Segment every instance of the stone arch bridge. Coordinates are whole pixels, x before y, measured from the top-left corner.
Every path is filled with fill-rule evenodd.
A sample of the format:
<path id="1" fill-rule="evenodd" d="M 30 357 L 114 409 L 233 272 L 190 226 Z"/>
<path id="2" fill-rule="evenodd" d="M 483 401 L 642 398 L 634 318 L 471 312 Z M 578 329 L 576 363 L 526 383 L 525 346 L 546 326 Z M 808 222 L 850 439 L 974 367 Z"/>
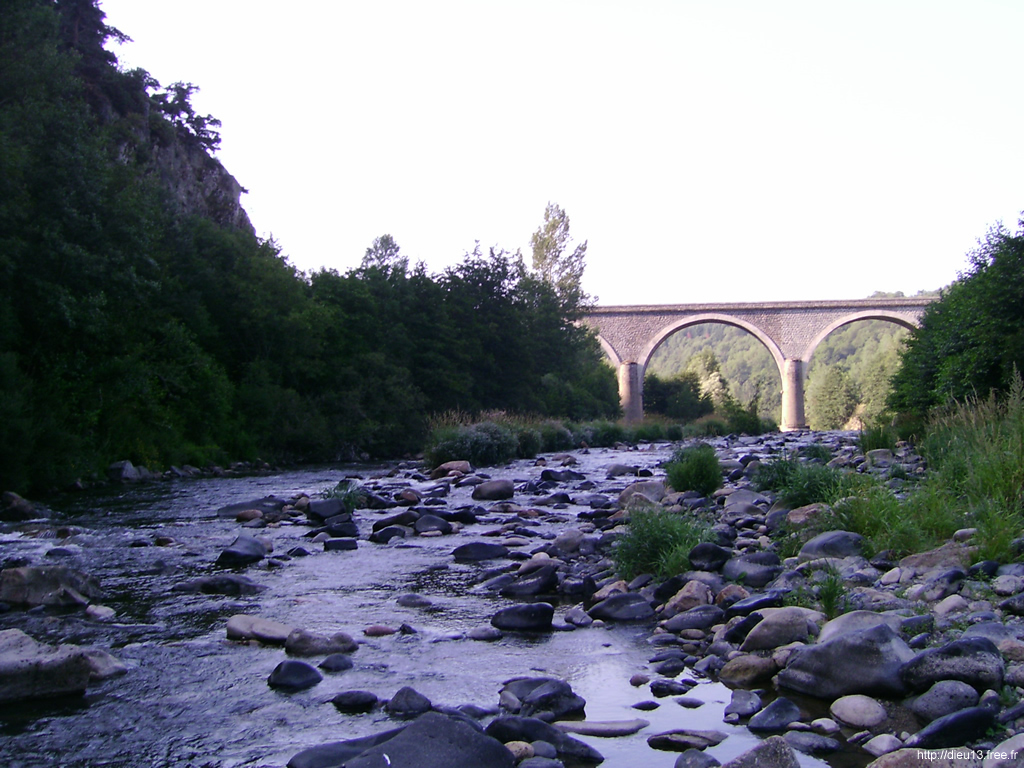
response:
<path id="1" fill-rule="evenodd" d="M 645 371 L 655 351 L 672 334 L 689 326 L 704 323 L 722 323 L 738 327 L 752 334 L 765 346 L 775 361 L 782 380 L 782 430 L 805 429 L 804 388 L 807 365 L 817 346 L 833 331 L 854 321 L 871 319 L 886 320 L 910 329 L 918 326 L 925 307 L 936 299 L 917 297 L 827 301 L 621 306 L 595 307 L 583 319 L 583 323 L 595 329 L 603 349 L 617 368 L 620 398 L 626 420 L 635 421 L 643 417 L 643 383 Z"/>

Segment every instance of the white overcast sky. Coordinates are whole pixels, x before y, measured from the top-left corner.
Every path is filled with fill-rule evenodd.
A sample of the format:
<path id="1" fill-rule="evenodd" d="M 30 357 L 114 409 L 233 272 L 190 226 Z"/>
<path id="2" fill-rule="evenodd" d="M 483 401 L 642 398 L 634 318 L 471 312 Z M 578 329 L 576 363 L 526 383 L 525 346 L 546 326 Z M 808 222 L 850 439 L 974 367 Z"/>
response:
<path id="1" fill-rule="evenodd" d="M 135 41 L 113 49 L 126 67 L 144 67 L 164 85 L 183 80 L 201 87 L 193 105 L 223 121 L 220 160 L 249 192 L 242 200 L 259 235 L 275 237 L 291 263 L 304 271 L 353 268 L 377 235 L 392 234 L 412 262 L 423 260 L 433 272 L 458 262 L 476 243 L 529 254 L 529 240 L 550 200 L 567 210 L 575 239 L 589 241 L 584 287 L 604 304 L 713 302 L 867 297 L 874 290 L 914 292 L 946 285 L 966 266 L 965 254 L 998 220 L 1014 231 L 1024 205 L 1024 99 L 1020 98 L 1024 4 L 1018 0 L 478 0 L 292 0 L 101 0 L 108 22 Z"/>

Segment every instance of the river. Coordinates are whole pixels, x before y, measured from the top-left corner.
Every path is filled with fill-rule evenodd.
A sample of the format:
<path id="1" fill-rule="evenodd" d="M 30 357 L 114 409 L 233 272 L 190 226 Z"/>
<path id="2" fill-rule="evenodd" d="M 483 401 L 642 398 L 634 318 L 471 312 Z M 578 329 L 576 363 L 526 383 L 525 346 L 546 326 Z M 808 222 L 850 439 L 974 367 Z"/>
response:
<path id="1" fill-rule="evenodd" d="M 113 486 L 51 499 L 52 519 L 40 524 L 4 524 L 0 529 L 0 561 L 26 557 L 32 564 L 65 563 L 101 579 L 103 603 L 117 611 L 112 622 L 90 621 L 80 611 L 14 610 L 0 615 L 0 628 L 18 627 L 46 643 L 68 642 L 105 648 L 129 667 L 127 674 L 91 687 L 84 697 L 0 708 L 0 764 L 12 768 L 84 768 L 144 766 L 151 768 L 283 767 L 296 752 L 316 744 L 366 735 L 394 727 L 387 714 L 342 715 L 329 702 L 336 692 L 367 689 L 383 700 L 408 684 L 439 706 L 496 705 L 502 682 L 511 677 L 542 674 L 563 678 L 586 700 L 588 720 L 648 719 L 651 725 L 633 736 L 609 739 L 581 737 L 605 755 L 608 768 L 672 768 L 677 755 L 648 748 L 647 735 L 681 727 L 722 730 L 729 738 L 709 752 L 722 762 L 751 748 L 757 739 L 744 728 L 722 723 L 730 691 L 705 679 L 687 696 L 706 703 L 688 710 L 666 697 L 656 711 L 641 713 L 630 705 L 651 698 L 649 691 L 629 685 L 632 674 L 650 671 L 650 625 L 591 628 L 481 642 L 462 637 L 511 601 L 477 588 L 484 565 L 455 563 L 450 551 L 498 525 L 471 525 L 454 535 L 377 545 L 364 540 L 376 512 L 358 513 L 362 537 L 355 552 L 324 552 L 305 537 L 311 527 L 297 524 L 257 532 L 273 538 L 275 555 L 302 545 L 315 554 L 274 565 L 268 559 L 245 572 L 267 590 L 242 598 L 172 592 L 173 584 L 215 572 L 214 559 L 239 531 L 238 523 L 216 516 L 221 506 L 268 496 L 315 495 L 353 474 L 390 486 L 421 485 L 407 469 L 383 480 L 387 467 L 314 467 L 252 477 L 170 480 L 135 486 Z M 240 612 L 326 634 L 342 630 L 361 641 L 351 671 L 326 676 L 316 688 L 285 694 L 267 686 L 268 675 L 285 656 L 283 649 L 228 642 L 224 631 L 227 619 Z M 657 469 L 673 448 L 663 443 L 638 450 L 596 450 L 577 454 L 578 470 L 610 492 L 626 483 L 605 481 L 603 468 L 617 462 Z M 522 481 L 538 478 L 541 468 L 522 460 L 489 473 Z M 417 632 L 367 638 L 362 631 L 375 623 L 396 627 L 405 622 Z M 575 521 L 575 507 L 558 511 L 566 523 L 544 522 L 534 529 L 542 538 Z M 429 608 L 402 608 L 395 598 L 412 591 L 430 598 Z M 471 501 L 469 488 L 454 489 L 446 501 L 450 509 Z M 805 766 L 826 766 L 821 760 L 800 756 Z M 157 536 L 174 540 L 170 546 L 154 546 Z M 528 507 L 530 496 L 515 499 Z"/>

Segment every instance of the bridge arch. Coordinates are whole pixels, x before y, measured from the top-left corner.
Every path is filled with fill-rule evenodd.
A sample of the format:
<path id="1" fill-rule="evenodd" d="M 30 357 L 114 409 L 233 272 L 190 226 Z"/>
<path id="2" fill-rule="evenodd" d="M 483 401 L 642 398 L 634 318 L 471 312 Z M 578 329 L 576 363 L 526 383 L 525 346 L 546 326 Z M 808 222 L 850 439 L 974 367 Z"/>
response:
<path id="1" fill-rule="evenodd" d="M 666 342 L 668 338 L 677 332 L 692 326 L 707 323 L 717 323 L 732 326 L 745 331 L 757 338 L 767 350 L 777 365 L 780 375 L 783 375 L 785 358 L 780 348 L 762 329 L 742 319 L 718 313 L 702 313 L 671 322 L 666 325 L 654 334 L 641 352 L 638 361 L 645 372 L 652 357 L 659 347 Z"/>
<path id="2" fill-rule="evenodd" d="M 918 321 L 910 320 L 903 314 L 891 312 L 872 310 L 867 310 L 849 315 L 838 319 L 829 324 L 818 333 L 809 343 L 801 356 L 804 361 L 809 363 L 817 347 L 832 333 L 842 327 L 863 320 L 880 320 L 893 323 L 911 331 L 920 326 Z"/>

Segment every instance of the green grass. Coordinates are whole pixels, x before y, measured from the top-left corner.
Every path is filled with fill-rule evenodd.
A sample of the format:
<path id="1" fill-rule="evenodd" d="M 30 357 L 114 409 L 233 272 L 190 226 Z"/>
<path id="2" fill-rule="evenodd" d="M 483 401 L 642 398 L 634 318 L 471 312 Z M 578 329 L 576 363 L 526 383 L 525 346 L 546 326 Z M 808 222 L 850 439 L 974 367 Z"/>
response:
<path id="1" fill-rule="evenodd" d="M 676 452 L 673 461 L 666 466 L 667 481 L 675 491 L 695 491 L 706 497 L 724 485 L 722 470 L 714 448 L 706 444 L 700 444 L 694 446 L 686 447 Z"/>
<path id="2" fill-rule="evenodd" d="M 616 542 L 612 552 L 617 571 L 623 578 L 631 579 L 642 573 L 651 573 L 660 578 L 667 578 L 690 568 L 688 554 L 696 544 L 713 539 L 709 526 L 704 520 L 646 504 L 636 504 L 631 510 L 627 530 Z"/>
<path id="3" fill-rule="evenodd" d="M 761 464 L 754 478 L 754 485 L 759 490 L 771 490 L 776 492 L 778 500 L 792 508 L 796 508 L 814 503 L 830 503 L 853 493 L 867 482 L 865 478 L 845 471 L 820 464 L 803 462 L 794 456 L 787 456 Z"/>
<path id="4" fill-rule="evenodd" d="M 869 450 L 884 449 L 895 450 L 898 437 L 895 430 L 891 427 L 883 425 L 867 426 L 860 432 L 858 441 L 861 452 L 866 454 Z"/>

